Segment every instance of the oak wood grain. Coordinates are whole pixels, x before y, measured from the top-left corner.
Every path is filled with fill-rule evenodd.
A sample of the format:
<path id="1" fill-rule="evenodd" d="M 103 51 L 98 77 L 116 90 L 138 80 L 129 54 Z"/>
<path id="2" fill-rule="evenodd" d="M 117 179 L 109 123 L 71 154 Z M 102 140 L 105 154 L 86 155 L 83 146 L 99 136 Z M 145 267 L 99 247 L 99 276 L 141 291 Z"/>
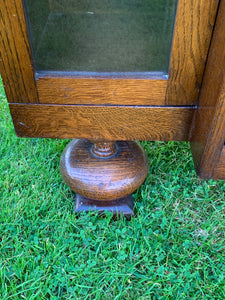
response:
<path id="1" fill-rule="evenodd" d="M 146 177 L 148 172 L 148 157 L 142 147 L 135 142 L 131 141 L 123 141 L 115 142 L 117 151 L 112 157 L 104 158 L 93 155 L 91 142 L 87 140 L 73 140 L 66 147 L 61 157 L 60 166 L 61 173 L 64 180 L 73 191 L 87 198 L 94 200 L 99 200 L 110 201 L 125 197 L 132 193 L 142 184 Z"/>
<path id="2" fill-rule="evenodd" d="M 223 147 L 219 161 L 216 167 L 215 168 L 213 176 L 218 179 L 220 179 L 225 180 L 225 147 Z"/>
<path id="3" fill-rule="evenodd" d="M 34 75 L 31 48 L 29 43 L 28 34 L 24 12 L 23 4 L 23 0 L 1 0 L 0 5 L 0 70 L 3 80 L 8 101 L 10 102 L 29 103 L 37 103 L 38 99 Z"/>
<path id="4" fill-rule="evenodd" d="M 203 74 L 207 57 L 209 47 L 213 28 L 218 6 L 218 0 L 179 0 L 178 5 L 174 33 L 169 71 L 169 79 L 166 100 L 167 105 L 191 105 L 197 103 L 199 91 L 201 86 Z"/>
<path id="5" fill-rule="evenodd" d="M 193 127 L 191 134 L 191 147 L 195 163 L 199 176 L 203 178 L 216 178 L 216 174 L 214 177 L 214 170 L 218 162 L 224 145 L 225 137 L 225 76 L 224 72 L 225 66 L 225 32 L 224 28 L 225 20 L 225 0 L 221 0 L 213 36 L 203 82 L 199 102 L 199 107 L 194 118 Z"/>
<path id="6" fill-rule="evenodd" d="M 48 77 L 37 77 L 37 86 L 39 97 L 39 102 L 46 104 L 97 104 L 104 105 L 108 104 L 129 105 L 164 105 L 167 85 L 167 79 L 161 79 L 152 80 L 144 79 L 132 79 L 98 78 L 90 78 Z"/>
<path id="7" fill-rule="evenodd" d="M 18 136 L 31 137 L 62 138 L 78 138 L 112 140 L 178 140 L 182 141 L 187 140 L 194 111 L 194 107 L 170 107 L 120 106 L 85 106 L 30 104 L 32 105 L 14 104 L 10 104 L 10 109 L 13 119 L 15 129 Z"/>

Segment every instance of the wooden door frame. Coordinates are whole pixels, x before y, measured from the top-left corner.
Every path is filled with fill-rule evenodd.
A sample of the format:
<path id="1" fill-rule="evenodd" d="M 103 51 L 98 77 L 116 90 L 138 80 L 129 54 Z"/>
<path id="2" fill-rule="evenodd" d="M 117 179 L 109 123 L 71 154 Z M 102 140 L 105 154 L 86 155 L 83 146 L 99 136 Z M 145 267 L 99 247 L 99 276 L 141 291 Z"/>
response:
<path id="1" fill-rule="evenodd" d="M 172 106 L 176 105 L 183 106 L 196 104 L 201 83 L 212 32 L 217 10 L 218 0 L 178 0 L 169 71 L 169 79 L 161 73 L 135 73 L 107 74 L 99 73 L 93 74 L 82 72 L 35 72 L 30 44 L 23 0 L 1 0 L 0 12 L 1 16 L 1 60 L 0 68 L 9 103 L 26 103 L 88 105 L 134 105 L 162 106 L 167 105 Z"/>
<path id="2" fill-rule="evenodd" d="M 179 0 L 177 11 L 169 73 L 169 80 L 155 75 L 153 77 L 137 76 L 108 77 L 99 75 L 82 78 L 80 74 L 65 74 L 43 72 L 35 73 L 24 7 L 22 0 L 1 0 L 0 13 L 1 30 L 0 43 L 0 69 L 16 132 L 19 136 L 34 137 L 67 138 L 82 138 L 119 140 L 188 140 L 193 116 L 197 108 L 197 101 L 204 71 L 219 1 L 215 0 Z M 207 84 L 213 84 L 218 75 L 213 73 L 213 52 L 220 39 L 225 40 L 225 36 L 216 34 L 220 29 L 215 29 L 211 50 L 204 79 L 199 106 L 192 129 L 191 143 L 196 164 L 201 176 L 210 177 L 219 172 L 224 164 L 224 134 L 224 115 L 220 113 L 224 108 L 223 103 L 223 77 L 216 88 L 217 92 L 210 105 L 214 107 L 213 112 L 207 120 L 209 127 L 201 138 L 201 151 L 195 147 L 203 129 L 204 117 L 207 105 Z M 204 165 L 215 147 L 217 149 L 209 171 Z M 225 61 L 219 59 L 218 67 L 221 74 Z M 225 14 L 223 10 L 224 0 L 222 0 L 218 16 Z M 217 28 L 221 28 L 221 24 L 217 20 Z M 218 137 L 218 129 L 222 132 Z"/>

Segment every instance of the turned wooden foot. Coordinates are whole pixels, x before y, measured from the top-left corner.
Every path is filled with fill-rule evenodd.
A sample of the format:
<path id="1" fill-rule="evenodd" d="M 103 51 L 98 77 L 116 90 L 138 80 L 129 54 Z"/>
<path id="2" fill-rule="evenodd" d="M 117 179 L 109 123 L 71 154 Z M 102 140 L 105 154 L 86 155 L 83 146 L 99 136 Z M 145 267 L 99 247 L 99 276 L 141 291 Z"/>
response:
<path id="1" fill-rule="evenodd" d="M 142 148 L 135 142 L 128 142 L 124 141 L 114 142 L 109 142 L 101 141 L 92 143 L 87 140 L 74 140 L 66 146 L 61 158 L 60 167 L 62 176 L 70 188 L 76 193 L 75 206 L 75 212 L 79 213 L 83 211 L 96 210 L 101 214 L 105 211 L 111 211 L 115 215 L 123 215 L 129 218 L 133 215 L 133 200 L 131 195 L 143 182 L 147 176 L 148 168 L 148 159 L 146 154 Z"/>

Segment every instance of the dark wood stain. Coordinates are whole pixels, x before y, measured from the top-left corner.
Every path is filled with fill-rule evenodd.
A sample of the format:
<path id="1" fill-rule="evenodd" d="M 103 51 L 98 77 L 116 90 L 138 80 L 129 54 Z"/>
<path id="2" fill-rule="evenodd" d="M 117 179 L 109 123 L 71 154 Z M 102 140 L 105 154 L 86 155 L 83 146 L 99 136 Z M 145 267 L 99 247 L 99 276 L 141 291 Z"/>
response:
<path id="1" fill-rule="evenodd" d="M 67 145 L 62 155 L 60 163 L 60 168 L 63 179 L 72 190 L 77 193 L 76 197 L 75 208 L 76 213 L 96 209 L 101 213 L 105 210 L 111 211 L 114 215 L 118 214 L 122 214 L 129 217 L 133 214 L 133 206 L 131 194 L 142 184 L 146 177 L 148 172 L 148 158 L 142 147 L 135 142 L 121 141 L 115 143 L 103 141 L 94 144 L 87 140 L 74 140 Z"/>
<path id="2" fill-rule="evenodd" d="M 148 168 L 148 159 L 146 154 L 142 148 L 136 142 L 122 141 L 116 142 L 117 152 L 112 157 L 104 158 L 93 155 L 92 148 L 92 143 L 87 140 L 74 140 L 68 144 L 62 155 L 60 164 L 61 172 L 63 178 L 69 187 L 75 192 L 87 198 L 94 200 L 99 200 L 110 201 L 125 197 L 135 191 L 143 182 L 147 176 Z"/>
<path id="3" fill-rule="evenodd" d="M 106 211 L 111 212 L 113 215 L 113 219 L 117 219 L 122 216 L 126 216 L 126 219 L 130 220 L 133 215 L 134 217 L 134 213 L 133 209 L 134 205 L 134 200 L 132 196 L 132 195 L 116 200 L 108 201 L 98 201 L 87 198 L 82 196 L 78 194 L 76 194 L 75 199 L 75 204 L 74 206 L 76 215 L 80 217 L 80 214 L 85 212 L 86 213 L 93 212 L 97 211 L 100 216 L 105 217 L 106 213 Z"/>

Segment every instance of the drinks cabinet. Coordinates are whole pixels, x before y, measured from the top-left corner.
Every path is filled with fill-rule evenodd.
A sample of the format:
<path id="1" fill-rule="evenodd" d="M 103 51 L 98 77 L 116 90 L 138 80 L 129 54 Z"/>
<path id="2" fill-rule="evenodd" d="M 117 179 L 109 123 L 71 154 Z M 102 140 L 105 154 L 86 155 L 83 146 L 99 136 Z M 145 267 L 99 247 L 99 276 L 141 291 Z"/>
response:
<path id="1" fill-rule="evenodd" d="M 203 179 L 225 179 L 225 0 L 145 0 L 141 1 L 135 0 L 1 0 L 0 11 L 0 70 L 4 85 L 16 134 L 20 137 L 57 138 L 73 139 L 62 154 L 60 167 L 63 178 L 76 194 L 75 212 L 92 210 L 96 209 L 100 212 L 107 210 L 130 217 L 133 213 L 132 193 L 143 183 L 148 171 L 148 160 L 144 151 L 136 141 L 142 140 L 179 141 L 190 141 L 196 172 Z"/>

